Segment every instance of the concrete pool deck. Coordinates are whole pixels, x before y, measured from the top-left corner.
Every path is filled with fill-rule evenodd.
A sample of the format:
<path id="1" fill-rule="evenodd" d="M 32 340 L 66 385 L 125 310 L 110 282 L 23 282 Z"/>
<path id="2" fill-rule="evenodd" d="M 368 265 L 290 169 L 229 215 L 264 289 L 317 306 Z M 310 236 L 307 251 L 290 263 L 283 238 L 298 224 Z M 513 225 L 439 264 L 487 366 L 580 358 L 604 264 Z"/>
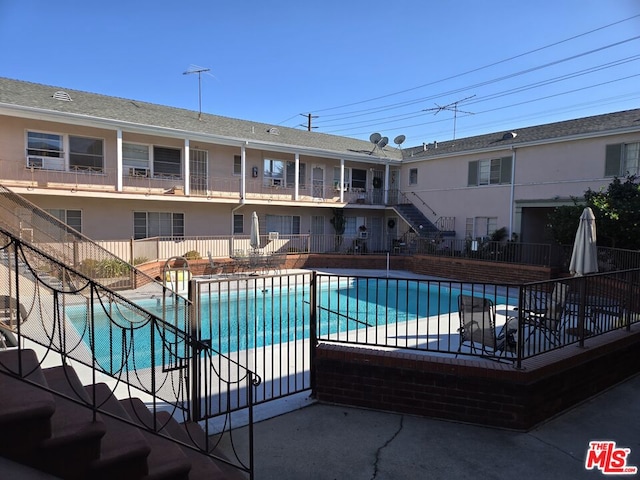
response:
<path id="1" fill-rule="evenodd" d="M 626 465 L 640 467 L 640 375 L 636 375 L 525 433 L 412 416 L 309 402 L 307 407 L 254 424 L 255 480 L 319 479 L 380 480 L 413 479 L 502 479 L 509 480 L 607 478 L 599 469 L 586 470 L 585 461 L 590 441 L 615 441 L 617 447 L 630 449 Z M 244 452 L 246 431 L 233 439 L 237 449 Z M 633 475 L 623 475 L 628 478 L 637 478 Z"/>

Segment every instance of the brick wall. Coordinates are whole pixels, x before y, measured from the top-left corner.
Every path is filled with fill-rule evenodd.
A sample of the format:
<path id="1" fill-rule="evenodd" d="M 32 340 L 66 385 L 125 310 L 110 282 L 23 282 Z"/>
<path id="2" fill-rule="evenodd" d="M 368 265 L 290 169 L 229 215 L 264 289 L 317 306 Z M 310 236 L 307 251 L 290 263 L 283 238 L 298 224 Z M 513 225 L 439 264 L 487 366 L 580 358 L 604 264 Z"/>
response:
<path id="1" fill-rule="evenodd" d="M 519 370 L 510 364 L 475 360 L 433 357 L 409 352 L 387 352 L 333 344 L 320 344 L 316 350 L 315 361 L 315 384 L 314 393 L 319 401 L 439 418 L 519 430 L 529 430 L 542 421 L 609 387 L 640 371 L 640 357 L 637 353 L 640 343 L 640 325 L 631 332 L 614 332 L 591 339 L 588 348 L 569 346 L 524 362 L 524 368 Z"/>

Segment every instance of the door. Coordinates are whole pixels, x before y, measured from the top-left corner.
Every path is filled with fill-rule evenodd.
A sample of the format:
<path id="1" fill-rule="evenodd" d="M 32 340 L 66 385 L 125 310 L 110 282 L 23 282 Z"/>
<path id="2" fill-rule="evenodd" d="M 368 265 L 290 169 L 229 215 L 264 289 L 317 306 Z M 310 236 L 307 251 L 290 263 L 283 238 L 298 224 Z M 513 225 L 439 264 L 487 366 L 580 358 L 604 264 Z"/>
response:
<path id="1" fill-rule="evenodd" d="M 201 150 L 190 150 L 190 189 L 192 194 L 199 195 L 207 195 L 208 191 L 208 152 Z"/>
<path id="2" fill-rule="evenodd" d="M 324 199 L 324 167 L 319 165 L 314 165 L 312 168 L 312 196 L 315 198 L 320 198 Z"/>
<path id="3" fill-rule="evenodd" d="M 390 169 L 389 176 L 388 204 L 393 205 L 397 205 L 399 200 L 399 189 L 400 173 L 399 169 Z"/>

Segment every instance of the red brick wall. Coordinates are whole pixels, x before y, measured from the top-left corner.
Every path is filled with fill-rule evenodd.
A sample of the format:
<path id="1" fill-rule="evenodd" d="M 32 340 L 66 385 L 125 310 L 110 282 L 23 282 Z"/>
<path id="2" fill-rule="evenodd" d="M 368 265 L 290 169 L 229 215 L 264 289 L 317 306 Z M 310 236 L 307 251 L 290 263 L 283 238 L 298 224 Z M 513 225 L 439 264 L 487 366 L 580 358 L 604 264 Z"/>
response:
<path id="1" fill-rule="evenodd" d="M 526 282 L 548 280 L 552 275 L 550 268 L 482 261 L 452 257 L 439 257 L 422 255 L 412 256 L 389 256 L 389 268 L 393 270 L 404 270 L 420 274 L 429 275 L 470 282 L 510 284 Z M 300 268 L 312 269 L 333 268 L 366 269 L 385 270 L 387 266 L 387 255 L 342 255 L 320 254 L 288 254 L 284 267 L 289 269 Z M 211 273 L 208 260 L 189 260 L 189 265 L 194 275 L 207 275 Z M 160 277 L 164 262 L 156 262 L 138 266 L 142 271 L 153 278 Z M 216 266 L 222 266 L 223 271 L 227 272 L 232 269 L 233 261 L 229 259 L 215 259 Z"/>
<path id="2" fill-rule="evenodd" d="M 591 341 L 601 343 L 584 349 L 572 346 L 526 361 L 524 369 L 518 370 L 511 364 L 462 359 L 432 357 L 409 352 L 386 352 L 334 344 L 322 344 L 317 347 L 314 361 L 315 373 L 315 396 L 321 401 L 520 430 L 529 430 L 537 424 L 624 379 L 640 370 L 640 326 L 631 333 L 616 331 Z"/>

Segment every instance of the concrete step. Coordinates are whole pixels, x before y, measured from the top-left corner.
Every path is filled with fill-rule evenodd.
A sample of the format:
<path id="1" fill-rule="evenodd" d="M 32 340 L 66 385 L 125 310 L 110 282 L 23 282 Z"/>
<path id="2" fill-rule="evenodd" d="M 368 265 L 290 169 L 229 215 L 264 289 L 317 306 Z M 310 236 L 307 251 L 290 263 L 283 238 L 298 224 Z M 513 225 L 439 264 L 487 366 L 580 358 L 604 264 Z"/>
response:
<path id="1" fill-rule="evenodd" d="M 147 478 L 150 480 L 163 480 L 167 479 L 176 480 L 188 480 L 191 467 L 191 463 L 181 448 L 169 439 L 142 429 L 140 431 L 151 447 L 151 451 L 147 460 L 149 472 Z M 160 427 L 154 425 L 154 417 L 144 403 L 139 398 L 129 398 L 118 401 L 132 420 L 145 428 L 156 430 Z"/>
<path id="2" fill-rule="evenodd" d="M 56 404 L 55 414 L 51 417 L 52 429 L 51 437 L 43 441 L 37 451 L 34 461 L 35 465 L 42 470 L 67 479 L 79 479 L 86 478 L 87 472 L 91 463 L 100 457 L 101 441 L 106 432 L 106 427 L 99 414 L 95 418 L 91 410 L 62 397 L 54 396 Z M 70 398 L 76 399 L 84 405 L 90 405 L 90 399 L 74 369 L 69 366 L 60 366 L 43 370 L 46 381 L 50 388 Z"/>
<path id="3" fill-rule="evenodd" d="M 50 437 L 52 432 L 51 419 L 56 407 L 54 396 L 50 393 L 11 376 L 16 375 L 43 386 L 47 385 L 46 381 L 35 352 L 31 350 L 23 350 L 11 349 L 0 351 L 0 433 L 0 455 L 21 462 L 29 459 L 33 450 L 46 439 Z M 10 436 L 4 432 L 11 432 Z"/>
<path id="4" fill-rule="evenodd" d="M 91 462 L 88 478 L 95 480 L 138 480 L 145 477 L 148 473 L 147 458 L 151 450 L 149 445 L 138 428 L 104 414 L 103 419 L 107 429 L 101 443 L 100 458 Z M 128 415 L 106 384 L 101 383 L 93 385 L 89 385 L 84 387 L 90 398 L 95 400 L 99 408 L 117 417 L 130 420 Z"/>

